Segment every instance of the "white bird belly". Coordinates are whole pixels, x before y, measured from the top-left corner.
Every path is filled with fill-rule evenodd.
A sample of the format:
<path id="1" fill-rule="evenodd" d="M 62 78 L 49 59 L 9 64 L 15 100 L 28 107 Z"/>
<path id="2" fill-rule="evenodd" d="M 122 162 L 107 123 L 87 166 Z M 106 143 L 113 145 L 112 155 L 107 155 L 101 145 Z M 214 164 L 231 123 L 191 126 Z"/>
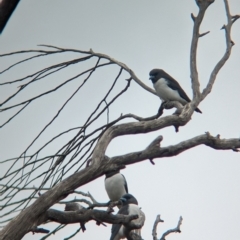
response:
<path id="1" fill-rule="evenodd" d="M 105 182 L 105 188 L 110 200 L 113 201 L 118 201 L 125 193 L 126 195 L 125 184 L 125 180 L 121 173 L 117 173 L 119 174 L 116 174 L 111 177 L 106 179 Z"/>
<path id="2" fill-rule="evenodd" d="M 171 89 L 167 84 L 166 80 L 163 78 L 161 78 L 155 83 L 153 85 L 157 94 L 163 102 L 164 101 L 178 101 L 184 105 L 187 103 L 179 94 L 178 91 Z"/>
<path id="3" fill-rule="evenodd" d="M 135 224 L 139 224 L 143 226 L 145 219 L 145 215 L 138 206 L 138 205 L 133 204 L 129 204 L 129 215 L 136 215 L 140 216 L 136 219 L 131 221 L 134 222 Z"/>
<path id="4" fill-rule="evenodd" d="M 139 214 L 138 212 L 139 218 L 135 220 L 132 220 L 136 222 L 135 223 L 140 225 L 143 226 L 145 221 L 145 215 L 141 210 L 139 207 Z M 138 235 L 141 236 L 141 228 L 139 229 L 134 229 L 133 232 Z"/>
<path id="5" fill-rule="evenodd" d="M 133 204 L 129 204 L 128 213 L 128 215 L 136 215 L 140 216 L 136 219 L 132 220 L 133 223 L 143 226 L 144 224 L 145 219 L 145 215 L 138 206 L 138 205 Z M 123 224 L 119 230 L 118 234 L 115 236 L 114 240 L 117 240 L 124 239 L 127 237 L 125 236 L 126 232 L 125 225 L 124 227 Z M 137 229 L 135 230 L 131 230 L 133 231 L 137 234 L 141 236 L 141 229 Z"/>
<path id="6" fill-rule="evenodd" d="M 133 204 L 129 204 L 129 214 L 127 215 L 138 215 L 138 218 L 131 221 L 134 223 L 134 224 L 143 226 L 145 221 L 145 215 L 138 206 L 138 205 Z M 132 230 L 132 231 L 140 236 L 141 236 L 141 227 L 140 229 L 136 229 Z M 123 226 L 123 228 L 123 233 L 125 230 Z"/>

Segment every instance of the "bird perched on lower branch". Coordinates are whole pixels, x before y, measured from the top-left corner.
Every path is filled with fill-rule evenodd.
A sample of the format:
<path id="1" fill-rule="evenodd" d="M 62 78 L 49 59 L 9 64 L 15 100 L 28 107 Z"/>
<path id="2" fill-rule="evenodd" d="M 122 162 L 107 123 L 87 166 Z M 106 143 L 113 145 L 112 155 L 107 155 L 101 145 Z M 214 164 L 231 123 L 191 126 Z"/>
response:
<path id="1" fill-rule="evenodd" d="M 112 232 L 110 240 L 118 240 L 127 238 L 128 240 L 131 233 L 140 235 L 140 231 L 145 221 L 145 215 L 138 206 L 138 203 L 137 199 L 132 195 L 130 194 L 126 194 L 121 197 L 119 201 L 123 202 L 122 203 L 122 206 L 119 211 L 118 214 L 129 215 L 138 215 L 138 218 L 131 221 L 135 226 L 138 226 L 138 229 L 129 229 L 128 230 L 127 225 L 117 224 L 113 224 L 112 227 Z"/>
<path id="2" fill-rule="evenodd" d="M 163 102 L 172 101 L 176 101 L 180 102 L 183 106 L 190 102 L 191 101 L 185 92 L 181 87 L 177 81 L 163 70 L 161 69 L 152 69 L 149 74 L 149 78 L 152 82 L 154 87 L 157 94 Z M 200 109 L 196 107 L 195 111 L 201 113 L 202 113 Z"/>
<path id="3" fill-rule="evenodd" d="M 110 200 L 113 201 L 118 201 L 124 194 L 128 193 L 128 188 L 126 180 L 124 176 L 118 171 L 120 170 L 116 170 L 114 171 L 110 171 L 105 174 L 106 175 L 105 182 L 105 188 Z M 119 206 L 118 206 L 119 208 L 121 207 Z"/>

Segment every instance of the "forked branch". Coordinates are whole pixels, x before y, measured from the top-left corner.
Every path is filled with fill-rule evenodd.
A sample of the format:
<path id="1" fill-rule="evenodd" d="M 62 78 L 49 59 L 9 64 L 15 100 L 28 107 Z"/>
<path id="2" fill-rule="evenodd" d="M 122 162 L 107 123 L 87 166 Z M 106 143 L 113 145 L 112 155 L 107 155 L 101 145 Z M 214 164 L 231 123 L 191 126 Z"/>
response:
<path id="1" fill-rule="evenodd" d="M 222 57 L 218 62 L 212 71 L 207 85 L 205 89 L 202 92 L 201 97 L 201 101 L 211 92 L 213 85 L 216 79 L 216 77 L 221 68 L 222 68 L 229 58 L 231 53 L 231 50 L 234 44 L 231 38 L 231 29 L 234 22 L 240 17 L 239 15 L 233 16 L 231 16 L 229 7 L 228 2 L 227 0 L 224 0 L 224 3 L 226 12 L 227 20 L 227 24 L 223 26 L 223 28 L 225 32 L 226 44 L 226 48 L 225 52 Z"/>

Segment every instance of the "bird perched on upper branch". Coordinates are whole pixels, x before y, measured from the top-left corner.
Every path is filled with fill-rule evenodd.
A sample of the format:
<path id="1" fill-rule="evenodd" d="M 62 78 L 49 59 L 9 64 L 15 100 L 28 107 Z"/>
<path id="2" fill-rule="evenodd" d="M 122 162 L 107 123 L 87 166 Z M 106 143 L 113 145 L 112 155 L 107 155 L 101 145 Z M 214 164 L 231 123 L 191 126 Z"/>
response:
<path id="1" fill-rule="evenodd" d="M 141 228 L 144 224 L 145 219 L 145 215 L 138 206 L 138 204 L 137 200 L 133 195 L 129 194 L 124 194 L 120 199 L 121 203 L 122 201 L 122 206 L 119 211 L 118 214 L 129 215 L 138 215 L 138 218 L 131 221 L 134 225 L 139 227 Z M 121 224 L 113 224 L 111 233 L 112 232 L 110 240 L 118 240 L 126 238 L 129 239 L 129 234 L 132 232 L 130 231 L 137 233 L 139 236 L 140 234 L 140 229 L 135 229 L 139 231 L 138 233 L 137 231 L 130 229 L 129 230 L 125 224 L 125 226 Z"/>
<path id="2" fill-rule="evenodd" d="M 150 77 L 149 78 L 152 82 L 154 87 L 157 94 L 163 102 L 172 101 L 176 101 L 180 102 L 183 106 L 187 104 L 187 103 L 191 101 L 187 95 L 176 80 L 164 71 L 165 70 L 159 69 L 154 69 L 149 72 Z M 202 113 L 200 109 L 196 108 L 195 111 L 201 113 Z"/>
<path id="3" fill-rule="evenodd" d="M 105 188 L 110 200 L 113 201 L 118 201 L 124 194 L 128 193 L 128 188 L 126 180 L 124 176 L 118 171 L 120 170 L 114 170 L 116 171 L 111 171 L 106 173 L 105 184 Z M 119 208 L 121 207 L 119 206 L 118 206 Z"/>

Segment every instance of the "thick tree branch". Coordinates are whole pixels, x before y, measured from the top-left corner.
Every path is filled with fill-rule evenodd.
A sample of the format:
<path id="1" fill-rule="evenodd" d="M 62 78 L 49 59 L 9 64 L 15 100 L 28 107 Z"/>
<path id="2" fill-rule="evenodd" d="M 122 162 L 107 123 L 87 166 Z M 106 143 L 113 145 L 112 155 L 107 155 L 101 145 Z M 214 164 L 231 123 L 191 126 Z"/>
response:
<path id="1" fill-rule="evenodd" d="M 139 122 L 126 123 L 113 126 L 106 130 L 98 142 L 94 150 L 93 155 L 93 163 L 99 164 L 104 157 L 105 156 L 105 152 L 110 142 L 116 137 L 126 135 L 135 134 L 146 133 L 161 129 L 169 126 L 176 125 L 181 126 L 186 124 L 190 119 L 189 115 L 185 117 L 187 118 L 175 116 L 168 116 L 158 119 L 149 121 Z"/>
<path id="2" fill-rule="evenodd" d="M 158 142 L 162 141 L 162 136 L 158 136 L 145 150 L 131 153 L 123 155 L 110 158 L 110 160 L 118 164 L 127 165 L 142 161 L 147 159 L 151 160 L 155 158 L 170 157 L 175 156 L 189 149 L 203 144 L 214 149 L 219 150 L 232 150 L 237 152 L 240 147 L 240 139 L 234 138 L 236 139 L 220 139 L 218 136 L 216 137 L 211 136 L 209 133 L 207 133 L 179 143 L 178 144 L 166 147 L 160 147 Z"/>
<path id="3" fill-rule="evenodd" d="M 190 105 L 191 104 L 187 104 L 184 108 L 180 116 L 175 116 L 175 115 L 163 117 L 159 119 L 149 121 L 139 122 L 126 123 L 113 126 L 107 129 L 101 137 L 96 146 L 93 153 L 93 163 L 97 163 L 99 164 L 104 157 L 105 156 L 105 152 L 110 142 L 116 137 L 125 135 L 134 134 L 146 133 L 161 129 L 170 126 L 175 126 L 176 130 L 178 130 L 178 127 L 181 126 L 185 125 L 190 119 L 193 110 Z"/>
<path id="4" fill-rule="evenodd" d="M 77 211 L 68 211 L 66 212 L 53 209 L 51 209 L 47 210 L 45 217 L 45 221 L 49 220 L 57 222 L 62 224 L 66 224 L 82 222 L 87 222 L 91 220 L 96 220 L 96 219 L 102 222 L 105 222 L 113 224 L 119 224 L 117 223 L 125 224 L 129 223 L 132 219 L 136 219 L 139 217 L 136 215 L 124 215 L 120 214 L 114 215 L 102 210 L 90 209 L 84 209 L 84 208 Z"/>
<path id="5" fill-rule="evenodd" d="M 172 146 L 159 148 L 157 142 L 160 142 L 161 136 L 154 140 L 154 144 L 150 144 L 145 150 L 120 156 L 113 157 L 109 160 L 101 161 L 101 164 L 93 164 L 86 168 L 74 174 L 67 178 L 48 191 L 44 193 L 30 206 L 24 210 L 5 227 L 0 233 L 0 239 L 20 239 L 28 232 L 32 229 L 37 226 L 38 219 L 42 217 L 53 204 L 59 202 L 64 197 L 73 192 L 77 188 L 105 174 L 106 171 L 123 168 L 123 166 L 149 159 L 174 156 L 186 150 L 201 144 L 204 144 L 215 149 L 228 150 L 232 150 L 236 151 L 240 146 L 240 139 L 220 139 L 219 136 L 214 137 L 207 133 L 182 142 Z M 141 128 L 138 124 L 135 128 L 145 131 L 144 124 L 146 123 L 141 123 Z M 27 219 L 33 225 L 26 225 L 23 219 Z M 12 228 L 15 228 L 14 234 L 18 233 L 18 237 L 12 235 L 13 233 Z M 124 133 L 119 130 L 117 125 L 115 130 Z M 162 119 L 158 119 L 157 121 Z"/>
<path id="6" fill-rule="evenodd" d="M 62 224 L 66 224 L 81 223 L 83 227 L 85 223 L 91 220 L 94 220 L 98 222 L 98 225 L 104 222 L 112 224 L 125 224 L 131 226 L 131 220 L 136 219 L 139 217 L 136 215 L 126 215 L 118 214 L 114 215 L 107 212 L 107 211 L 91 209 L 82 208 L 78 209 L 79 208 L 73 207 L 71 212 L 70 210 L 66 211 L 61 211 L 54 209 L 50 209 L 45 212 L 39 219 L 38 217 L 37 226 L 29 230 L 32 231 L 39 225 L 47 222 L 52 221 Z"/>

